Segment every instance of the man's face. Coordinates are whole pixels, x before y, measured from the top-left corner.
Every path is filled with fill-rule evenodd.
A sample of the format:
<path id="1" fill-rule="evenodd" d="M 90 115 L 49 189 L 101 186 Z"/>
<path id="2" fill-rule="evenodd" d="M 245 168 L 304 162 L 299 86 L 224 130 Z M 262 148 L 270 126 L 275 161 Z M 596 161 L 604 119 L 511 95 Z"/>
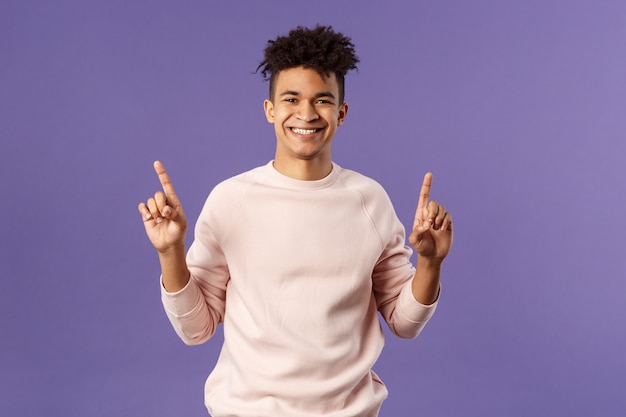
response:
<path id="1" fill-rule="evenodd" d="M 337 127 L 342 124 L 347 113 L 348 107 L 346 103 L 339 104 L 339 88 L 334 72 L 328 77 L 321 76 L 315 70 L 302 67 L 296 67 L 280 71 L 276 78 L 274 86 L 274 97 L 264 102 L 264 107 L 267 120 L 274 125 L 277 141 L 276 160 L 286 164 L 300 160 L 318 160 L 323 163 L 329 163 L 331 159 L 331 143 Z"/>

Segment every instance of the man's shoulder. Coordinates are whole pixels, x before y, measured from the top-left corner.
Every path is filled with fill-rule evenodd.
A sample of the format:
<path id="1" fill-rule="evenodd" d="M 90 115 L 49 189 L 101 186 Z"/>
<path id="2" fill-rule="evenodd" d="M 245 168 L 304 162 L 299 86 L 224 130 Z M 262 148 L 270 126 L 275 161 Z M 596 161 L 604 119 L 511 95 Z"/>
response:
<path id="1" fill-rule="evenodd" d="M 376 180 L 364 174 L 351 169 L 341 168 L 341 182 L 348 188 L 350 188 L 364 192 L 377 193 L 381 193 L 386 194 L 386 192 L 381 184 Z"/>
<path id="2" fill-rule="evenodd" d="M 365 210 L 374 218 L 386 217 L 390 213 L 394 212 L 393 205 L 388 194 L 382 185 L 376 180 L 362 173 L 348 169 L 342 169 L 341 176 L 341 181 L 346 189 L 358 194 Z"/>
<path id="3" fill-rule="evenodd" d="M 262 178 L 264 174 L 267 170 L 267 165 L 262 165 L 240 173 L 230 177 L 220 182 L 215 186 L 213 191 L 231 190 L 235 190 L 248 187 L 250 185 L 259 182 Z"/>
<path id="4" fill-rule="evenodd" d="M 263 175 L 262 172 L 266 169 L 265 166 L 260 166 L 232 176 L 217 183 L 208 195 L 207 202 L 217 204 L 226 204 L 241 199 L 255 183 L 258 183 L 259 179 Z"/>

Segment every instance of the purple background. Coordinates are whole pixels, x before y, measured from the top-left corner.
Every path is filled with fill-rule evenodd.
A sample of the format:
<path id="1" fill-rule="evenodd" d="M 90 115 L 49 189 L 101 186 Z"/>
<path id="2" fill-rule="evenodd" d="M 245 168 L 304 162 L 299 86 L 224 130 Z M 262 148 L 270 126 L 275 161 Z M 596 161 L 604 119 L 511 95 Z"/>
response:
<path id="1" fill-rule="evenodd" d="M 0 355 L 0 414 L 7 416 L 204 416 L 203 383 L 215 362 L 221 336 L 200 347 L 184 347 L 170 327 L 160 306 L 157 257 L 146 238 L 135 206 L 159 187 L 150 163 L 162 158 L 172 176 L 190 220 L 194 222 L 208 192 L 218 181 L 272 159 L 275 138 L 261 111 L 268 85 L 253 74 L 267 40 L 298 25 L 329 24 L 353 38 L 362 63 L 347 79 L 348 119 L 335 138 L 334 159 L 341 165 L 374 177 L 386 187 L 404 224 L 410 226 L 423 172 L 434 171 L 433 196 L 454 212 L 455 244 L 445 268 L 444 289 L 438 312 L 417 341 L 390 338 L 376 369 L 391 390 L 381 416 L 528 416 L 532 415 L 617 416 L 626 412 L 625 240 L 626 68 L 626 3 L 619 1 L 387 1 L 383 2 L 295 1 L 2 1 L 0 8 L 0 210 L 1 226 Z"/>

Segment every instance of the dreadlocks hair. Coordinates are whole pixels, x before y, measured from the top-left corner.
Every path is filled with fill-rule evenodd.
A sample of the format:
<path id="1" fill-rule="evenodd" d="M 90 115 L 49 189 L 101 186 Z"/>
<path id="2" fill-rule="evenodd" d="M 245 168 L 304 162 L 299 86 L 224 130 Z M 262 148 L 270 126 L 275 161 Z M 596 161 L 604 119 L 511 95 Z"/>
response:
<path id="1" fill-rule="evenodd" d="M 274 96 L 274 87 L 276 78 L 280 71 L 301 66 L 315 70 L 322 76 L 329 76 L 334 72 L 339 86 L 339 102 L 343 103 L 345 92 L 345 76 L 348 71 L 357 68 L 358 58 L 355 53 L 354 45 L 349 38 L 340 33 L 333 30 L 331 26 L 324 26 L 318 25 L 312 29 L 299 26 L 295 29 L 291 30 L 287 36 L 280 36 L 273 40 L 269 40 L 264 51 L 264 60 L 260 63 L 255 72 L 261 71 L 264 80 L 269 81 L 269 87 L 270 101 Z"/>

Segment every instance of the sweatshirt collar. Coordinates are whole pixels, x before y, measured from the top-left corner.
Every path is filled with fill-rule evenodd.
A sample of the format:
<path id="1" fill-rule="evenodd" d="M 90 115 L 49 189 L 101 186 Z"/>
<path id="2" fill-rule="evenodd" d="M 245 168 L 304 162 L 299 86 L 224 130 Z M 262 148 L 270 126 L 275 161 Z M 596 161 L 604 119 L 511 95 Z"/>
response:
<path id="1" fill-rule="evenodd" d="M 340 175 L 341 167 L 333 162 L 331 172 L 324 178 L 317 180 L 310 180 L 312 181 L 295 179 L 287 176 L 279 172 L 273 165 L 274 160 L 270 160 L 266 166 L 271 176 L 271 178 L 287 188 L 313 190 L 326 188 L 333 184 Z"/>

